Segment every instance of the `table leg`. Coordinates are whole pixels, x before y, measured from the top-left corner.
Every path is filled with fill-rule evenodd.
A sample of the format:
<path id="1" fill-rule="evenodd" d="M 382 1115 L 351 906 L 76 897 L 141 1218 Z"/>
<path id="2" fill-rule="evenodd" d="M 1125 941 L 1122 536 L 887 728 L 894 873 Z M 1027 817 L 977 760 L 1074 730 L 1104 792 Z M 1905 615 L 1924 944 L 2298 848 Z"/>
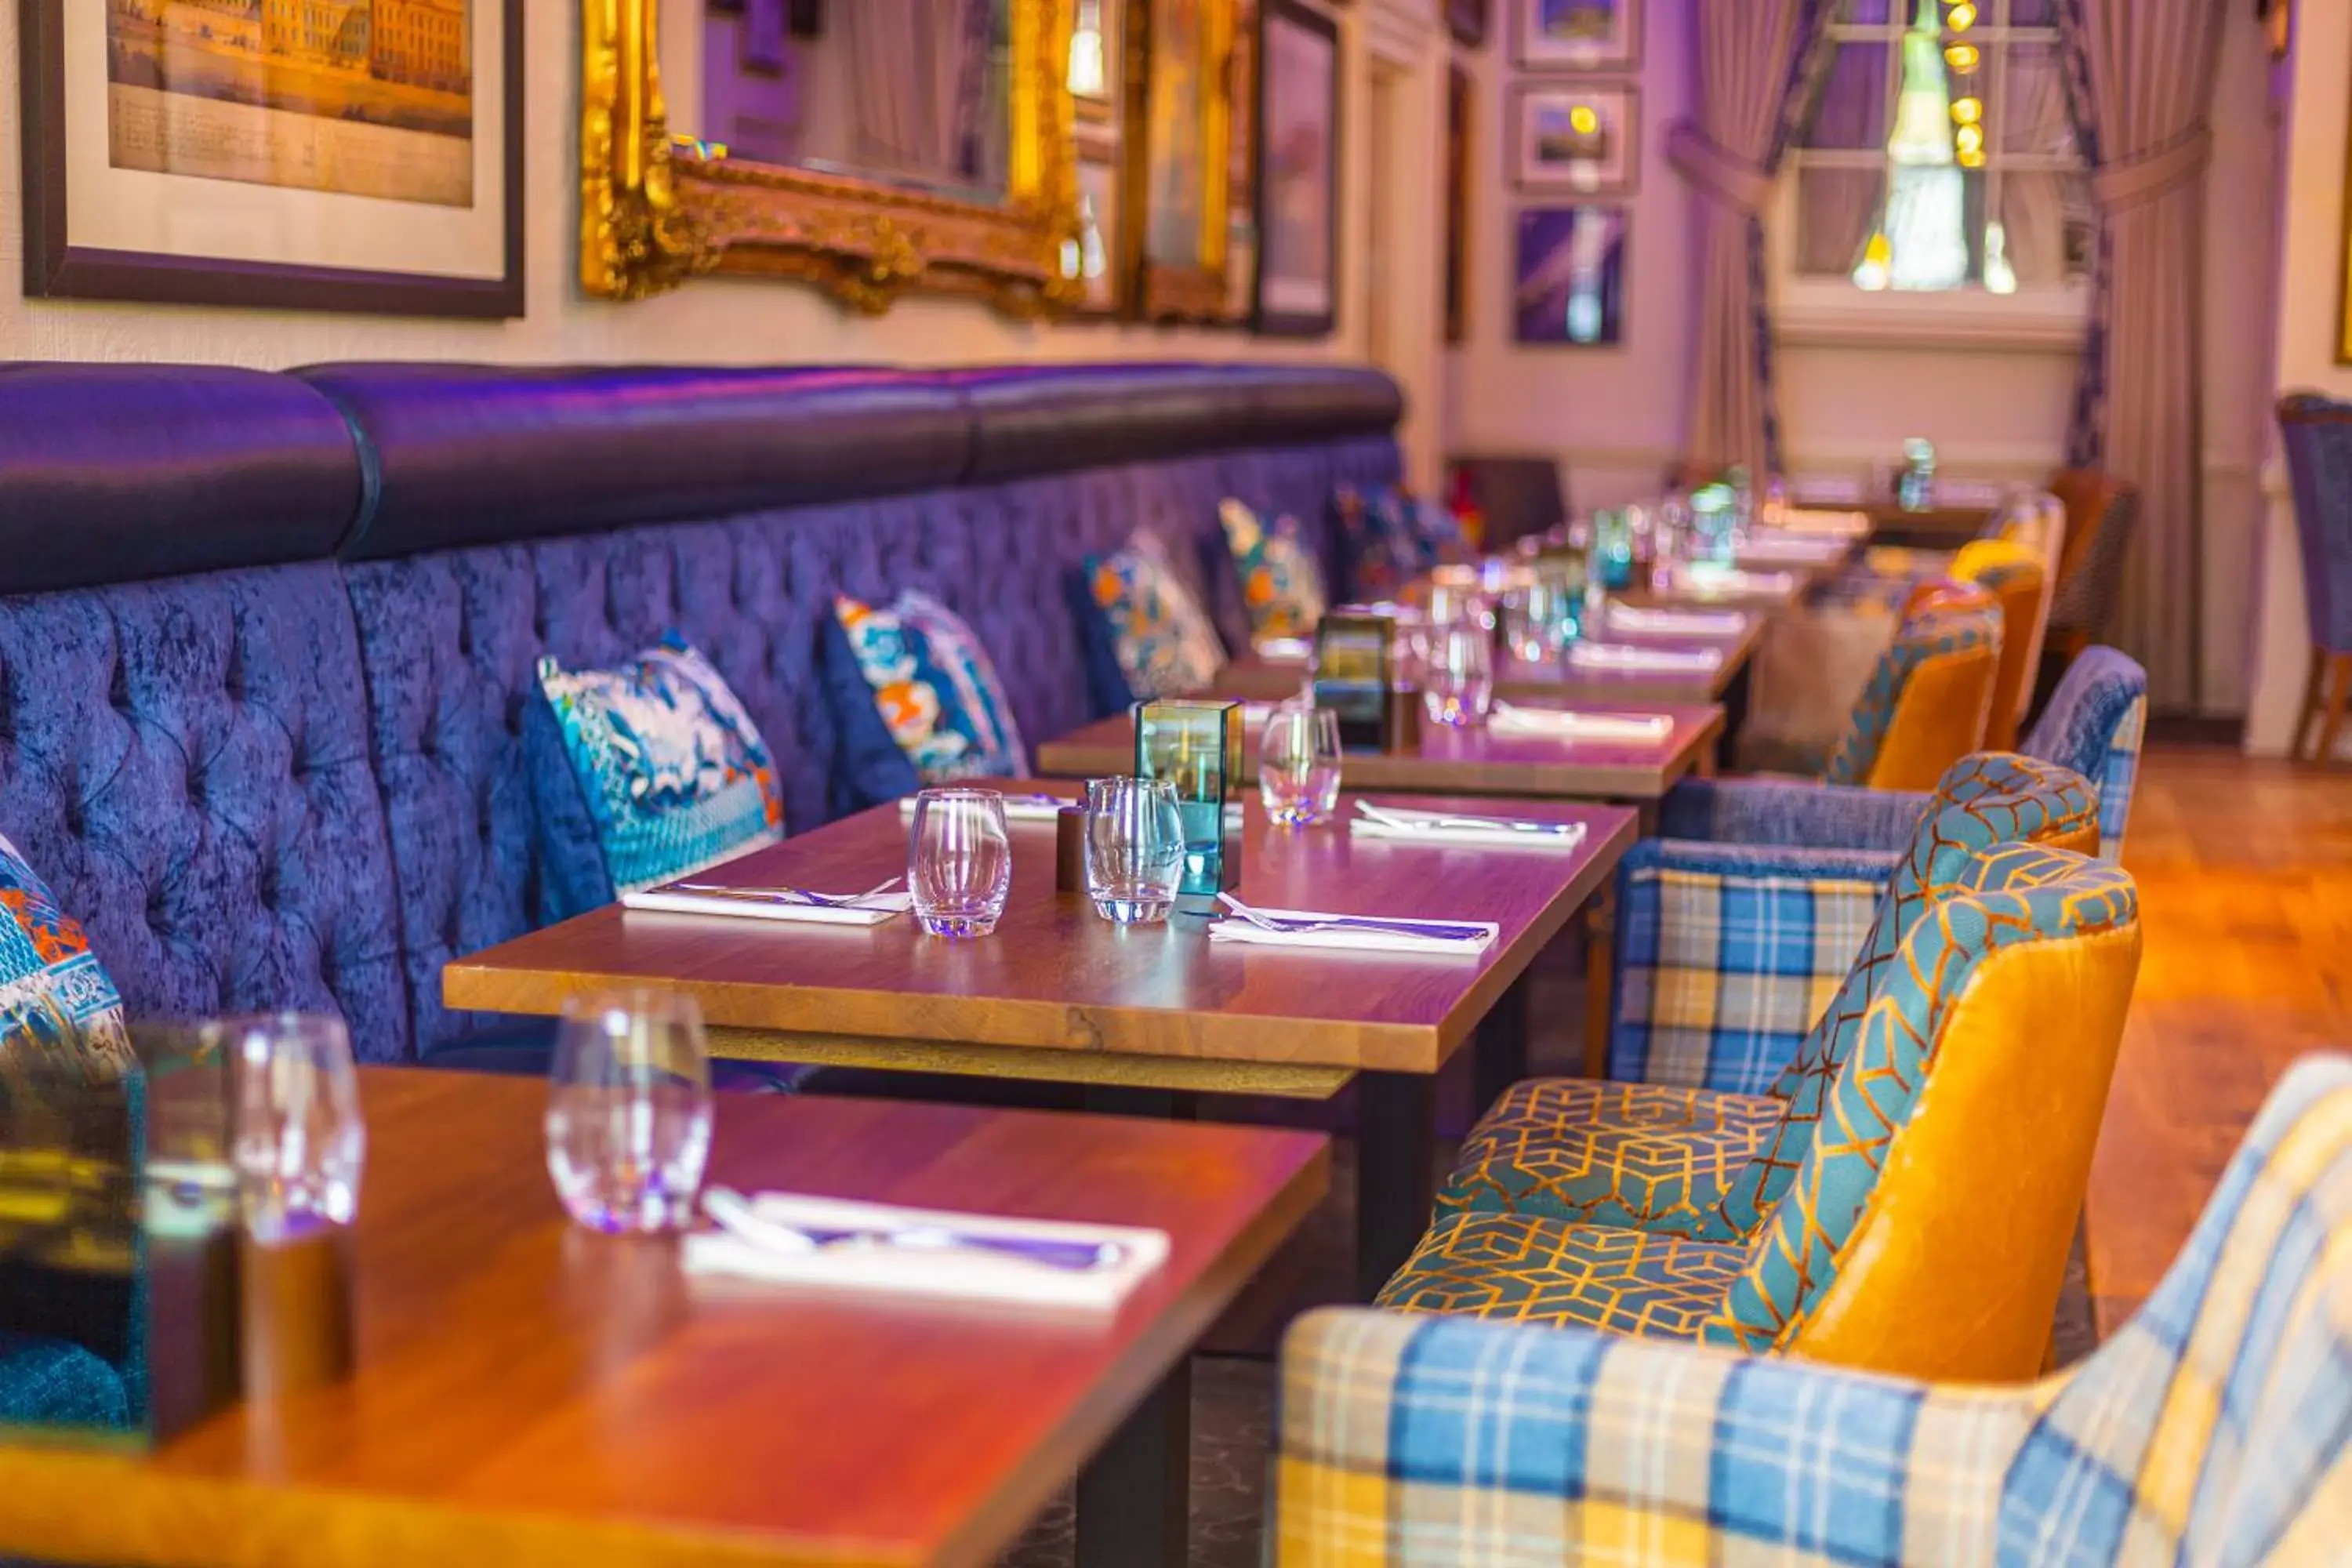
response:
<path id="1" fill-rule="evenodd" d="M 1737 746 L 1752 702 L 1752 675 L 1754 663 L 1752 656 L 1734 676 L 1722 695 L 1721 702 L 1726 711 L 1725 724 L 1717 744 L 1717 753 L 1721 768 L 1727 770 L 1735 767 Z"/>
<path id="2" fill-rule="evenodd" d="M 1367 1071 L 1358 1078 L 1358 1279 L 1360 1298 L 1369 1301 L 1410 1255 L 1431 1221 L 1434 1128 L 1433 1079 L 1425 1076 Z"/>
<path id="3" fill-rule="evenodd" d="M 1595 1080 L 1607 1077 L 1609 1033 L 1613 1020 L 1613 963 L 1616 931 L 1615 889 L 1613 880 L 1597 891 L 1586 907 L 1587 963 L 1583 1049 L 1585 1077 Z"/>
<path id="4" fill-rule="evenodd" d="M 1475 1114 L 1481 1115 L 1528 1072 L 1529 1001 L 1532 987 L 1530 975 L 1523 973 L 1509 987 L 1477 1028 L 1475 1044 L 1474 1076 Z"/>
<path id="5" fill-rule="evenodd" d="M 1189 1355 L 1181 1358 L 1078 1474 L 1076 1500 L 1076 1568 L 1181 1568 L 1188 1552 L 1191 1367 Z"/>

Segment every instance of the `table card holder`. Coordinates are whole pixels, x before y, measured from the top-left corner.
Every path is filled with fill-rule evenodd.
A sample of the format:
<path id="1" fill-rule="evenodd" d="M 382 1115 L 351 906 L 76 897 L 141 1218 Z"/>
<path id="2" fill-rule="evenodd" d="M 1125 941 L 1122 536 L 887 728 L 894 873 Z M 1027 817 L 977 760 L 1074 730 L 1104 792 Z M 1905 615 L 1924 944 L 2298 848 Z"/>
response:
<path id="1" fill-rule="evenodd" d="M 1397 722 L 1392 710 L 1406 706 L 1395 691 L 1397 623 L 1386 616 L 1335 613 L 1323 616 L 1317 632 L 1312 690 L 1315 705 L 1333 711 L 1338 717 L 1342 750 L 1361 752 L 1389 749 Z"/>
<path id="2" fill-rule="evenodd" d="M 236 1175 L 230 1163 L 230 1106 L 225 1065 L 175 1036 L 138 1037 L 136 1067 L 110 1062 L 88 1048 L 69 1022 L 54 1014 L 28 1027 L 23 1012 L 10 1012 L 0 1045 L 0 1330 L 79 1346 L 120 1376 L 126 1401 L 121 1421 L 94 1416 L 50 1426 L 0 1428 L 0 1442 L 31 1439 L 121 1448 L 154 1447 L 236 1402 L 241 1387 Z"/>
<path id="3" fill-rule="evenodd" d="M 1174 783 L 1185 841 L 1184 867 L 1178 897 L 1207 900 L 1238 886 L 1241 862 L 1238 814 L 1230 821 L 1225 808 L 1229 800 L 1239 805 L 1247 778 L 1244 767 L 1243 704 L 1212 700 L 1161 700 L 1139 704 L 1135 717 L 1137 779 L 1164 779 Z"/>

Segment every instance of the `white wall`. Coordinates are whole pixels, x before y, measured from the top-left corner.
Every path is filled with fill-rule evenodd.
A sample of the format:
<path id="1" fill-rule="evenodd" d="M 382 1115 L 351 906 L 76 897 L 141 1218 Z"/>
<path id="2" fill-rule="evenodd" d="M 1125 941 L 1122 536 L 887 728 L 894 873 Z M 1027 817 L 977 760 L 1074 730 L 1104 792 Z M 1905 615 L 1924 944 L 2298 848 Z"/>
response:
<path id="1" fill-rule="evenodd" d="M 2347 117 L 2352 111 L 2352 6 L 2307 4 L 2298 7 L 2294 57 L 2281 75 L 2285 113 L 2282 126 L 2275 322 L 2263 340 L 2271 356 L 2271 385 L 2275 391 L 2305 390 L 2352 399 L 2352 368 L 2337 363 L 2338 321 L 2346 279 L 2345 195 Z M 2252 630 L 2253 687 L 2245 738 L 2249 752 L 2281 755 L 2288 745 L 2310 646 L 2294 521 L 2284 473 L 2275 458 L 2266 473 L 2267 521 L 2257 558 L 2259 605 Z"/>
<path id="2" fill-rule="evenodd" d="M 1665 132 L 1690 102 L 1696 0 L 1651 0 L 1643 79 L 1643 166 L 1634 205 L 1628 342 L 1619 350 L 1521 349 L 1512 343 L 1507 294 L 1516 198 L 1506 187 L 1504 100 L 1512 79 L 1505 40 L 1470 58 L 1480 86 L 1482 184 L 1474 218 L 1471 342 L 1451 354 L 1449 450 L 1560 452 L 1579 506 L 1612 505 L 1650 493 L 1681 448 L 1686 384 L 1695 362 L 1691 195 L 1664 158 Z M 2061 465 L 2079 360 L 2079 339 L 1993 343 L 1939 330 L 1931 342 L 1893 331 L 1874 336 L 1789 322 L 1775 344 L 1785 456 L 1791 469 L 1857 472 L 1893 457 L 1910 435 L 1935 438 L 1945 470 L 1959 477 L 2042 479 Z M 2259 476 L 2264 453 L 2270 267 L 2263 247 L 2248 238 L 2271 232 L 2273 195 L 2267 54 L 2251 7 L 2231 0 L 2219 72 L 2206 268 L 2206 682 L 2210 709 L 2240 711 L 2248 682 L 2249 604 L 2263 509 Z M 2347 24 L 2341 3 L 2328 9 L 2330 27 Z"/>
<path id="3" fill-rule="evenodd" d="M 528 315 L 515 321 L 482 323 L 23 300 L 22 248 L 16 5 L 0 6 L 0 358 L 220 362 L 274 368 L 324 360 L 374 358 L 538 362 L 886 363 L 927 365 L 1027 360 L 1192 358 L 1312 361 L 1362 359 L 1367 343 L 1363 279 L 1354 271 L 1343 280 L 1339 333 L 1327 342 L 1262 341 L 1231 331 L 1175 331 L 1079 323 L 1051 327 L 1009 322 L 973 302 L 913 297 L 879 320 L 845 312 L 802 284 L 711 278 L 655 300 L 621 306 L 581 297 L 576 285 L 578 6 L 574 0 L 519 0 L 526 13 Z M 1360 111 L 1349 119 L 1347 171 L 1359 181 L 1369 172 L 1369 130 Z M 1361 106 L 1367 59 L 1352 17 L 1348 31 L 1350 105 Z M 1344 254 L 1352 264 L 1364 255 L 1363 202 L 1348 193 Z M 690 130 L 690 104 L 679 104 L 678 130 Z M 693 30 L 672 23 L 668 37 L 690 39 Z"/>

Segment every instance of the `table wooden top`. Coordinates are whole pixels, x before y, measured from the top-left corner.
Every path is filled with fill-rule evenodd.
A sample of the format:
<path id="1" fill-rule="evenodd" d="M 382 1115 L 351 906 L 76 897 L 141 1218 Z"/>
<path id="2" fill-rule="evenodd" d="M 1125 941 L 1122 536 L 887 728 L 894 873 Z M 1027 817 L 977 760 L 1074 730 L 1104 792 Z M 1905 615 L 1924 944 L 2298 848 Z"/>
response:
<path id="1" fill-rule="evenodd" d="M 746 1190 L 785 1190 L 968 1211 L 1159 1227 L 1172 1237 L 1170 1260 L 1114 1313 L 1068 1315 L 788 1289 L 683 1275 L 675 1242 L 598 1238 L 567 1223 L 544 1172 L 541 1083 L 402 1068 L 362 1070 L 370 1152 L 356 1237 L 357 1373 L 349 1383 L 277 1404 L 232 1410 L 146 1456 L 0 1447 L 0 1555 L 52 1561 L 216 1568 L 408 1568 L 417 1563 L 706 1568 L 718 1564 L 984 1564 L 1007 1544 L 1179 1359 L 1328 1188 L 1328 1152 L 1319 1134 L 832 1099 L 720 1095 L 711 1179 Z"/>
<path id="2" fill-rule="evenodd" d="M 1499 735 L 1487 729 L 1452 729 L 1423 723 L 1418 750 L 1412 753 L 1349 752 L 1343 761 L 1342 774 L 1349 787 L 1420 793 L 1652 802 L 1700 764 L 1725 723 L 1718 706 L 1648 705 L 1633 710 L 1612 703 L 1578 703 L 1577 710 L 1596 713 L 1633 710 L 1666 714 L 1675 721 L 1664 742 L 1655 746 L 1537 736 Z M 1035 765 L 1046 774 L 1087 778 L 1133 771 L 1132 719 L 1118 714 L 1036 748 Z M 1255 736 L 1251 735 L 1245 765 L 1255 767 Z"/>
<path id="3" fill-rule="evenodd" d="M 1496 669 L 1497 697 L 1505 701 L 1626 703 L 1649 702 L 1698 707 L 1719 701 L 1752 656 L 1768 621 L 1763 615 L 1749 615 L 1738 635 L 1722 637 L 1610 631 L 1589 639 L 1592 642 L 1677 651 L 1717 649 L 1722 660 L 1711 670 L 1595 669 L 1570 664 L 1566 658 L 1545 665 L 1505 658 Z M 1253 656 L 1230 662 L 1213 685 L 1213 695 L 1252 700 L 1282 700 L 1298 695 L 1310 678 L 1307 663 Z"/>
<path id="4" fill-rule="evenodd" d="M 1991 505 L 1945 505 L 1923 510 L 1908 510 L 1889 500 L 1857 508 L 1871 519 L 1873 543 L 1907 545 L 1915 548 L 1956 550 L 1982 532 L 1995 507 Z"/>
<path id="5" fill-rule="evenodd" d="M 926 1042 L 1069 1055 L 1431 1073 L 1444 1064 L 1510 984 L 1602 884 L 1636 835 L 1634 812 L 1594 805 L 1514 802 L 1509 816 L 1587 824 L 1586 841 L 1575 850 L 1422 845 L 1354 837 L 1342 824 L 1294 831 L 1269 824 L 1253 791 L 1244 817 L 1240 897 L 1266 908 L 1495 922 L 1499 939 L 1477 957 L 1351 953 L 1210 942 L 1206 920 L 1181 914 L 1164 925 L 1121 929 L 1096 916 L 1084 896 L 1055 891 L 1054 824 L 1013 823 L 1013 879 L 1006 910 L 993 936 L 957 942 L 925 935 L 907 918 L 867 928 L 603 910 L 448 964 L 443 994 L 452 1006 L 537 1015 L 557 1013 L 569 994 L 619 984 L 667 984 L 695 995 L 709 1024 L 819 1043 L 852 1036 L 865 1044 L 860 1061 L 931 1066 L 892 1057 Z M 863 890 L 906 865 L 908 824 L 895 805 L 838 821 L 737 861 L 706 879 L 843 891 Z M 1495 812 L 1494 803 L 1374 797 L 1433 809 Z M 1006 790 L 1075 794 L 1076 784 L 1008 782 Z"/>

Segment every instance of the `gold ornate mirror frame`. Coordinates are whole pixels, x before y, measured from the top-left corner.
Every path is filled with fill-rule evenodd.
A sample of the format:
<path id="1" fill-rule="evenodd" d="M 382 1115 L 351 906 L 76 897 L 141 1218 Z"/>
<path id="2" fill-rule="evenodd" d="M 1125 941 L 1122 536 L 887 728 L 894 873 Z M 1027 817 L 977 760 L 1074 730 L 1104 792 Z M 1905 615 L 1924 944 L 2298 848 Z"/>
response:
<path id="1" fill-rule="evenodd" d="M 1075 268 L 1079 237 L 1074 109 L 1066 80 L 1075 0 L 1009 0 L 1013 50 L 1007 194 L 1001 205 L 968 203 L 868 180 L 728 159 L 723 148 L 671 136 L 659 82 L 656 0 L 583 0 L 582 283 L 590 295 L 626 300 L 648 298 L 709 269 L 808 279 L 854 308 L 878 315 L 912 289 L 980 296 L 1017 319 L 1062 314 L 1080 303 L 1085 289 Z"/>

